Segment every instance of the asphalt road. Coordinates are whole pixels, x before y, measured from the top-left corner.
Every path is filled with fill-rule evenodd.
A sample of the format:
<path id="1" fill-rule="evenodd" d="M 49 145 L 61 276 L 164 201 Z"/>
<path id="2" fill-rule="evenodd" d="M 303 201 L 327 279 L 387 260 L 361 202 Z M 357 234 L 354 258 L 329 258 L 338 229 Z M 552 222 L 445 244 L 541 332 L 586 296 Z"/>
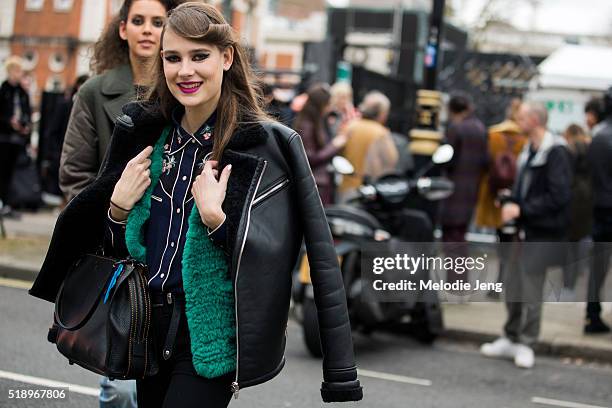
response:
<path id="1" fill-rule="evenodd" d="M 393 408 L 422 407 L 449 408 L 472 407 L 513 408 L 538 407 L 558 407 L 581 408 L 612 407 L 612 367 L 608 365 L 563 360 L 558 358 L 538 357 L 535 370 L 517 370 L 510 362 L 486 359 L 480 356 L 473 345 L 439 341 L 433 347 L 422 346 L 408 338 L 378 333 L 368 337 L 355 334 L 355 345 L 365 397 L 362 402 L 347 404 L 326 404 L 324 406 Z M 97 375 L 75 366 L 69 366 L 66 361 L 45 338 L 52 312 L 51 304 L 29 297 L 24 289 L 3 286 L 7 281 L 0 281 L 0 407 L 97 407 Z M 321 362 L 308 356 L 303 345 L 299 325 L 292 322 L 289 326 L 289 340 L 286 355 L 288 364 L 279 376 L 265 384 L 241 391 L 238 399 L 232 401 L 230 406 L 236 408 L 304 408 L 323 406 L 320 398 Z M 10 390 L 49 389 L 49 381 L 56 381 L 82 387 L 68 391 L 66 399 L 9 399 Z"/>

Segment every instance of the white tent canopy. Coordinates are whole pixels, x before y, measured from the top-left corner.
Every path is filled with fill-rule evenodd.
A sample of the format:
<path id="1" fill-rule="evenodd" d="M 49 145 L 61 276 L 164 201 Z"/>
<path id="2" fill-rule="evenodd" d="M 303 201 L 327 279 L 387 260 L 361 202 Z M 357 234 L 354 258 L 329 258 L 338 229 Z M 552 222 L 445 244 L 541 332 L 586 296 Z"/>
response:
<path id="1" fill-rule="evenodd" d="M 538 80 L 539 87 L 544 88 L 571 89 L 593 91 L 606 91 L 612 84 L 612 48 L 608 47 L 573 45 L 565 45 L 555 51 L 538 66 L 539 75 Z"/>

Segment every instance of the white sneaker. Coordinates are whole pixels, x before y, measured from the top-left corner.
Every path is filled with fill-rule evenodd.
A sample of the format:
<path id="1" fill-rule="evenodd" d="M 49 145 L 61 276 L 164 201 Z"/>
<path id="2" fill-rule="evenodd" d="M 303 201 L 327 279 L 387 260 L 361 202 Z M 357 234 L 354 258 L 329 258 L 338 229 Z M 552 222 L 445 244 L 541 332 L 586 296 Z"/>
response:
<path id="1" fill-rule="evenodd" d="M 516 347 L 516 353 L 514 358 L 514 362 L 517 367 L 522 368 L 531 368 L 534 366 L 535 360 L 533 349 L 527 346 L 519 343 Z"/>
<path id="2" fill-rule="evenodd" d="M 486 343 L 481 346 L 480 351 L 484 356 L 491 357 L 514 358 L 516 353 L 515 350 L 516 345 L 507 338 L 505 337 L 501 337 L 490 343 Z"/>

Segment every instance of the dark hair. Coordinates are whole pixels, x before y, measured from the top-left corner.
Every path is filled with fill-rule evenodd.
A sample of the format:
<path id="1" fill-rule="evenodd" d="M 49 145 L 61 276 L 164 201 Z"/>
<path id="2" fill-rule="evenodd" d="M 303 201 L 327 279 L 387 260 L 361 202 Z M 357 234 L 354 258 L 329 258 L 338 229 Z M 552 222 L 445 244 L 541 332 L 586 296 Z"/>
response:
<path id="1" fill-rule="evenodd" d="M 591 98 L 586 104 L 584 110 L 585 113 L 592 113 L 596 118 L 597 123 L 601 122 L 604 118 L 605 114 L 604 101 L 599 98 Z"/>
<path id="2" fill-rule="evenodd" d="M 78 91 L 81 86 L 89 79 L 89 75 L 85 74 L 77 77 L 73 86 L 72 87 L 70 95 L 71 97 L 75 95 Z"/>
<path id="3" fill-rule="evenodd" d="M 270 84 L 264 83 L 262 86 L 262 95 L 265 97 L 273 95 L 274 90 L 275 88 L 274 86 Z"/>
<path id="4" fill-rule="evenodd" d="M 308 89 L 307 94 L 308 97 L 303 107 L 296 117 L 294 125 L 297 129 L 301 129 L 301 127 L 304 122 L 311 122 L 314 128 L 315 139 L 319 148 L 325 145 L 327 141 L 325 139 L 322 129 L 323 115 L 325 107 L 329 104 L 331 97 L 328 84 L 315 84 Z"/>
<path id="5" fill-rule="evenodd" d="M 260 86 L 251 69 L 242 47 L 238 42 L 237 37 L 231 26 L 227 23 L 222 15 L 213 5 L 197 2 L 187 2 L 174 9 L 169 15 L 161 35 L 162 42 L 166 31 L 170 30 L 179 36 L 196 42 L 213 45 L 222 51 L 230 47 L 234 50 L 232 66 L 223 73 L 220 98 L 217 108 L 213 149 L 213 158 L 218 160 L 239 125 L 257 123 L 272 120 L 264 113 Z M 166 118 L 170 118 L 174 108 L 180 105 L 167 86 L 160 54 L 156 60 L 154 85 L 146 97 Z"/>
<path id="6" fill-rule="evenodd" d="M 462 93 L 456 93 L 451 96 L 448 107 L 450 112 L 457 114 L 472 110 L 473 105 L 472 102 L 472 98 L 468 94 Z"/>
<path id="7" fill-rule="evenodd" d="M 121 22 L 127 22 L 129 11 L 133 3 L 139 0 L 124 0 L 124 1 L 117 15 L 113 17 L 100 37 L 93 46 L 93 55 L 90 64 L 90 69 L 95 73 L 99 74 L 107 70 L 129 63 L 129 50 L 127 41 L 122 39 L 119 35 L 119 30 Z M 167 13 L 168 12 L 186 0 L 158 0 L 164 7 Z"/>
<path id="8" fill-rule="evenodd" d="M 577 143 L 584 143 L 582 144 L 588 143 L 588 137 L 584 129 L 580 126 L 576 124 L 571 124 L 565 129 L 564 136 L 568 144 L 570 151 L 575 153 L 577 148 L 576 147 Z"/>

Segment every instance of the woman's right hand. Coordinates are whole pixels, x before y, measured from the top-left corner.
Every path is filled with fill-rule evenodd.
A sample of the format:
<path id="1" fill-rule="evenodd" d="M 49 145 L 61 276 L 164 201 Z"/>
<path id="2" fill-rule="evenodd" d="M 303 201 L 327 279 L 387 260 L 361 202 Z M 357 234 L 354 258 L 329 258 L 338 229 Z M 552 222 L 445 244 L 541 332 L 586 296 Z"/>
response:
<path id="1" fill-rule="evenodd" d="M 331 141 L 334 146 L 339 149 L 343 148 L 346 144 L 348 140 L 348 134 L 345 132 L 336 135 Z"/>
<path id="2" fill-rule="evenodd" d="M 137 202 L 141 199 L 149 185 L 151 184 L 150 171 L 151 160 L 149 158 L 153 150 L 152 146 L 148 146 L 136 156 L 128 162 L 119 180 L 116 184 L 111 199 L 112 203 L 119 207 L 128 211 L 132 209 Z M 111 205 L 111 213 L 115 219 L 115 206 Z"/>

